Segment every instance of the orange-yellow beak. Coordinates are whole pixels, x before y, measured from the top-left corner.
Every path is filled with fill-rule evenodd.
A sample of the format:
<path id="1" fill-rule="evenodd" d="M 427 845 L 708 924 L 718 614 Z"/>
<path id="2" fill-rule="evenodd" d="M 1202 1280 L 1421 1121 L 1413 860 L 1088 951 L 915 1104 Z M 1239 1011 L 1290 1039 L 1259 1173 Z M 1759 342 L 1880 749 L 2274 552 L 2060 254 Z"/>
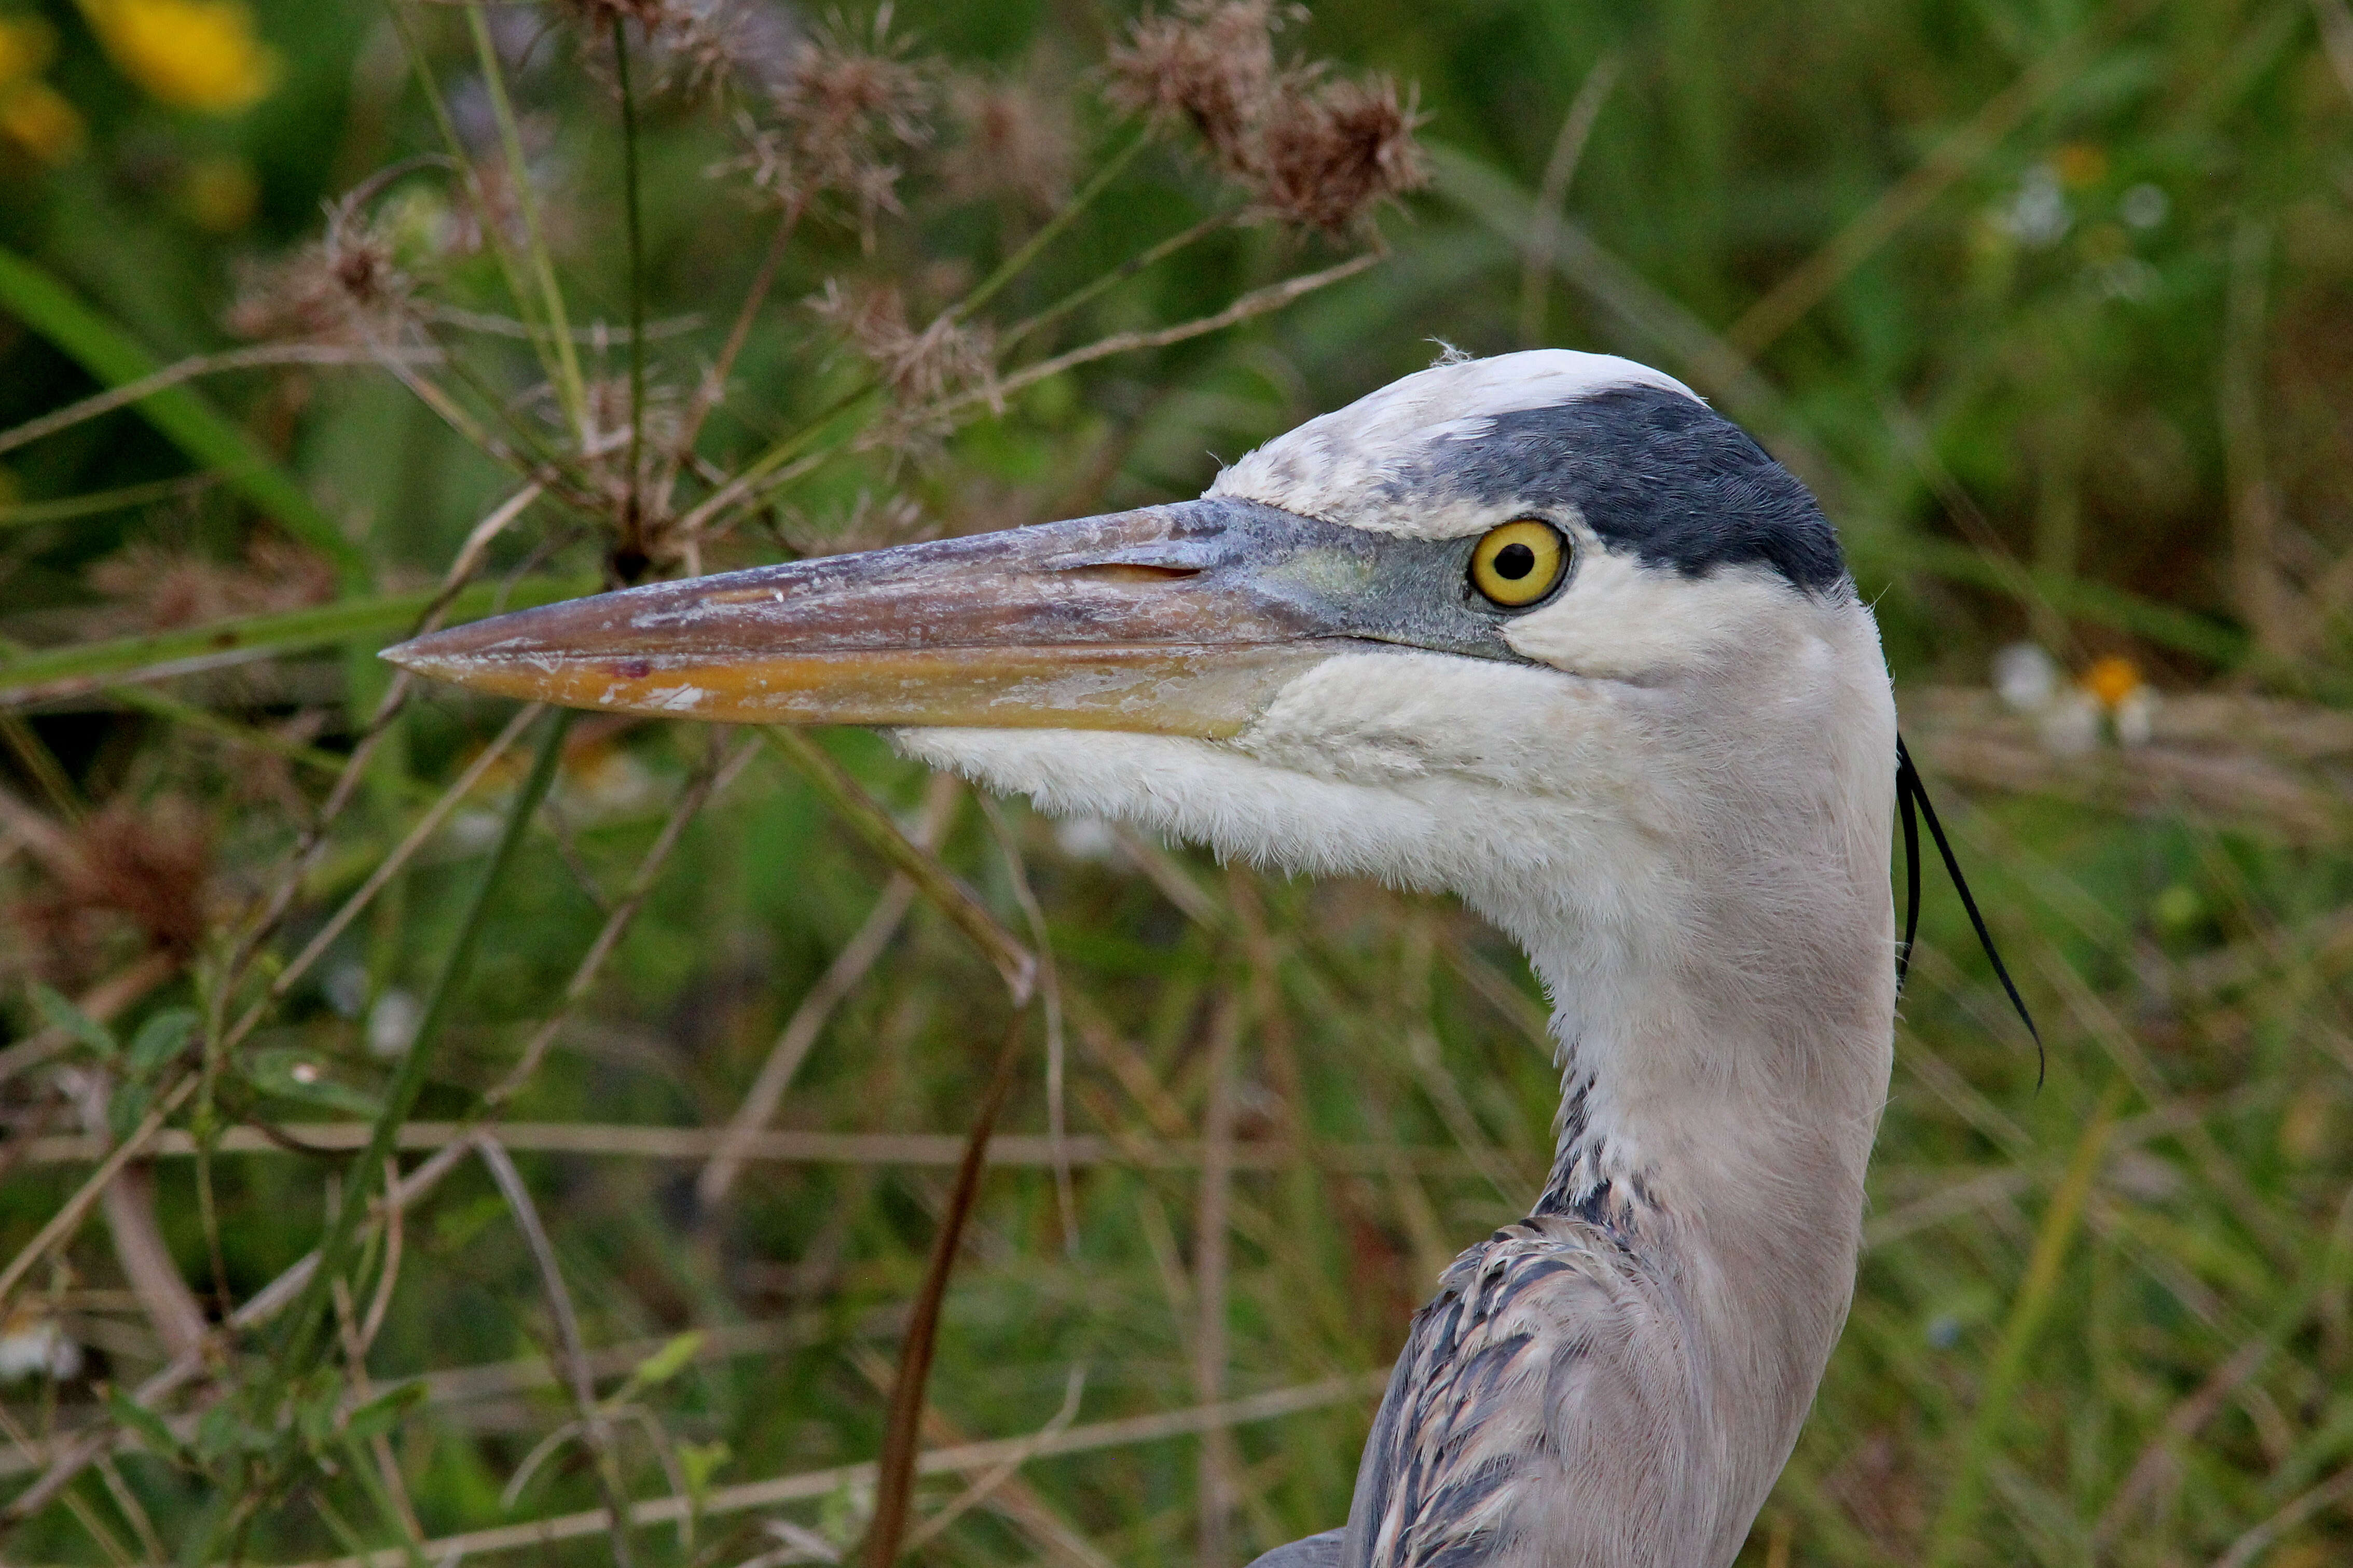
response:
<path id="1" fill-rule="evenodd" d="M 1289 679 L 1355 638 L 1390 638 L 1363 613 L 1383 599 L 1385 541 L 1251 502 L 1217 499 L 638 587 L 508 615 L 416 638 L 385 654 L 409 669 L 488 692 L 576 707 L 738 722 L 1081 728 L 1220 738 L 1240 732 Z"/>

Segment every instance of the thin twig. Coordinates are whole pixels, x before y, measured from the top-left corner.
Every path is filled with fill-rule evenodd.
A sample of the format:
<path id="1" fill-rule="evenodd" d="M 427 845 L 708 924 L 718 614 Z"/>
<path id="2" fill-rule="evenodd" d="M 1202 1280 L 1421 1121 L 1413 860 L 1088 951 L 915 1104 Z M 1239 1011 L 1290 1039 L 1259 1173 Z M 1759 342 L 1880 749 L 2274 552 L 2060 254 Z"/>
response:
<path id="1" fill-rule="evenodd" d="M 560 1121 L 499 1121 L 500 1138 L 511 1150 L 599 1157 L 703 1162 L 732 1143 L 728 1128 Z M 740 1145 L 740 1158 L 754 1163 L 950 1168 L 959 1163 L 963 1139 L 945 1133 L 849 1133 L 758 1129 Z M 1455 1146 L 1320 1143 L 1301 1149 L 1283 1140 L 1236 1141 L 1230 1156 L 1235 1171 L 1271 1172 L 1301 1162 L 1332 1172 L 1377 1173 L 1388 1170 L 1395 1154 L 1418 1173 L 1439 1178 L 1482 1178 L 1482 1167 Z M 1206 1156 L 1203 1144 L 1178 1135 L 1159 1140 L 1072 1133 L 1062 1140 L 1063 1154 L 1074 1168 L 1106 1167 L 1177 1171 L 1198 1169 Z M 105 1154 L 104 1141 L 87 1135 L 40 1135 L 10 1143 L 24 1164 L 84 1163 Z M 280 1123 L 273 1131 L 307 1150 L 343 1152 L 365 1147 L 369 1124 L 358 1121 Z M 1050 1170 L 1055 1158 L 1055 1142 L 1045 1135 L 1001 1133 L 991 1140 L 987 1157 L 992 1165 Z M 395 1135 L 401 1152 L 439 1151 L 465 1142 L 482 1122 L 409 1121 Z M 222 1131 L 213 1144 L 217 1154 L 290 1157 L 297 1152 L 254 1126 Z M 146 1158 L 190 1158 L 198 1147 L 191 1133 L 168 1129 L 153 1138 Z M 1081 1041 L 1093 1035 L 1089 1017 L 1078 1018 Z M 2178 1132 L 2182 1120 L 2175 1115 L 2161 1124 Z"/>
<path id="2" fill-rule="evenodd" d="M 937 410 L 943 414 L 960 413 L 985 403 L 999 403 L 1028 387 L 1085 363 L 1118 354 L 1168 346 L 1224 329 L 1279 310 L 1301 297 L 1361 273 L 1384 258 L 1380 252 L 1366 252 L 1332 267 L 1283 280 L 1244 294 L 1219 312 L 1166 328 L 1117 333 L 1025 367 L 982 387 L 944 401 Z"/>
<path id="3" fill-rule="evenodd" d="M 1214 233 L 1230 226 L 1248 210 L 1247 206 L 1234 206 L 1208 216 L 1188 227 L 1149 247 L 1047 307 L 1003 331 L 997 340 L 1000 351 L 1008 348 L 1029 334 L 1068 315 L 1114 287 Z"/>
<path id="4" fill-rule="evenodd" d="M 575 437 L 585 437 L 588 428 L 585 387 L 572 338 L 565 302 L 542 230 L 530 165 L 522 146 L 519 124 L 507 91 L 504 72 L 480 0 L 468 0 L 466 10 L 482 81 L 491 105 L 512 193 L 523 224 L 527 251 L 548 323 L 556 362 L 548 367 Z M 431 72 L 419 62 L 418 76 L 429 77 Z M 495 222 L 484 226 L 495 230 Z"/>
<path id="5" fill-rule="evenodd" d="M 710 801 L 733 781 L 758 751 L 756 739 L 746 738 L 715 767 L 708 767 L 689 784 L 566 984 L 555 1012 L 543 1023 L 508 1072 L 483 1097 L 484 1112 L 496 1113 L 530 1079 L 574 1006 L 586 996 L 606 962 L 649 898 L 659 872 L 688 826 Z M 713 731 L 712 756 L 719 756 L 720 731 Z"/>
<path id="6" fill-rule="evenodd" d="M 443 821 L 472 792 L 515 740 L 546 709 L 535 703 L 521 709 L 421 817 L 398 845 L 376 865 L 361 885 L 330 918 L 300 953 L 275 976 L 265 1000 L 257 1002 L 231 1033 L 231 1045 L 248 1035 L 269 1005 L 284 996 L 375 897 L 438 829 Z"/>
<path id="7" fill-rule="evenodd" d="M 591 1452 L 598 1489 L 613 1521 L 609 1536 L 614 1561 L 621 1568 L 630 1568 L 632 1558 L 619 1480 L 613 1460 L 608 1423 L 597 1402 L 576 1312 L 553 1247 L 540 1220 L 529 1190 L 512 1162 L 494 1136 L 486 1131 L 476 1136 L 475 1152 L 491 1173 L 532 1253 L 557 1332 L 561 1363 L 568 1377 L 581 1436 Z"/>
<path id="8" fill-rule="evenodd" d="M 861 1554 L 868 1568 L 892 1568 L 899 1554 L 912 1502 L 921 1423 L 944 1300 L 965 1227 L 976 1201 L 988 1141 L 1014 1083 L 1028 1018 L 1027 1007 L 1017 1007 L 976 1116 L 934 1243 L 923 1285 L 913 1305 L 892 1389 L 876 1479 L 874 1513 Z"/>
<path id="9" fill-rule="evenodd" d="M 1538 226 L 1524 253 L 1518 338 L 1523 348 L 1539 347 L 1544 332 L 1548 276 L 1555 258 L 1561 210 L 1592 129 L 1620 74 L 1622 59 L 1615 51 L 1604 54 L 1589 70 L 1570 104 L 1544 171 L 1536 200 Z"/>
<path id="10" fill-rule="evenodd" d="M 1036 1435 L 976 1443 L 923 1453 L 915 1468 L 922 1476 L 984 1471 L 1025 1450 L 1039 1458 L 1164 1441 L 1215 1428 L 1243 1426 L 1377 1396 L 1388 1380 L 1384 1371 L 1324 1380 L 1215 1405 L 1075 1426 L 1041 1441 Z M 712 1489 L 695 1510 L 707 1518 L 821 1498 L 875 1484 L 878 1467 L 871 1461 Z M 499 1551 L 527 1549 L 607 1532 L 612 1524 L 609 1511 L 598 1509 L 434 1540 L 426 1544 L 434 1562 L 446 1563 Z M 688 1500 L 662 1497 L 633 1505 L 629 1523 L 638 1528 L 677 1521 L 688 1513 Z M 397 1550 L 383 1549 L 368 1554 L 299 1564 L 293 1568 L 398 1568 L 403 1559 Z"/>
<path id="11" fill-rule="evenodd" d="M 974 893 L 927 852 L 913 844 L 891 816 L 832 755 L 797 730 L 772 726 L 764 731 L 768 742 L 827 798 L 828 803 L 867 843 L 909 877 L 935 908 L 969 938 L 997 970 L 1016 1008 L 1028 1005 L 1038 972 L 1036 957 L 991 914 Z"/>
<path id="12" fill-rule="evenodd" d="M 77 1230 L 89 1211 L 127 1163 L 140 1156 L 166 1120 L 194 1093 L 199 1080 L 193 1073 L 185 1075 L 161 1095 L 133 1131 L 111 1151 L 87 1180 L 0 1272 L 0 1305 L 4 1305 L 11 1292 L 35 1264 Z"/>
<path id="13" fill-rule="evenodd" d="M 1230 991 L 1220 998 L 1208 1027 L 1208 1096 L 1201 1133 L 1204 1151 L 1195 1210 L 1193 1376 L 1197 1399 L 1208 1405 L 1223 1397 L 1228 1358 L 1229 1271 L 1233 1141 L 1241 1010 L 1238 995 Z M 1240 1459 L 1229 1432 L 1205 1433 L 1198 1463 L 1198 1561 L 1207 1565 L 1231 1562 L 1229 1533 L 1237 1491 L 1233 1479 Z"/>
<path id="14" fill-rule="evenodd" d="M 744 1096 L 721 1132 L 719 1146 L 697 1178 L 697 1202 L 707 1210 L 723 1201 L 747 1158 L 746 1152 L 770 1119 L 836 1007 L 855 989 L 892 942 L 913 903 L 915 884 L 902 872 L 894 872 L 865 921 L 795 1009 Z M 923 850 L 934 851 L 944 839 L 962 790 L 951 774 L 935 774 L 929 788 L 913 842 Z"/>
<path id="15" fill-rule="evenodd" d="M 967 1488 L 965 1491 L 923 1521 L 906 1540 L 903 1551 L 912 1553 L 953 1525 L 959 1518 L 997 1493 L 1047 1441 L 1070 1427 L 1079 1409 L 1085 1382 L 1084 1369 L 1073 1365 L 1067 1375 L 1064 1399 L 1058 1410 L 1021 1450 L 1008 1457 Z"/>
<path id="16" fill-rule="evenodd" d="M 0 454 L 12 450 L 88 420 L 137 403 L 177 384 L 206 375 L 280 365 L 365 364 L 378 362 L 379 352 L 366 346 L 316 343 L 268 344 L 187 358 L 0 432 Z M 438 350 L 397 350 L 404 363 L 437 363 L 442 357 Z M 166 487 L 185 488 L 186 480 L 164 481 Z"/>

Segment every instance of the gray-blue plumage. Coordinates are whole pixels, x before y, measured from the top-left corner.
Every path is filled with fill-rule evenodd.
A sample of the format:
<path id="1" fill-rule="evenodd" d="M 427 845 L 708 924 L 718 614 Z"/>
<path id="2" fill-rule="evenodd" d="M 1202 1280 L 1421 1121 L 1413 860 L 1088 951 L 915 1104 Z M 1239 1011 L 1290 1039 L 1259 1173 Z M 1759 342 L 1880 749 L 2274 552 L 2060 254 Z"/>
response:
<path id="1" fill-rule="evenodd" d="M 1737 426 L 1687 395 L 1655 386 L 1612 387 L 1554 405 L 1494 414 L 1476 437 L 1436 444 L 1384 487 L 1392 498 L 1465 496 L 1490 502 L 1541 498 L 1572 505 L 1604 542 L 1630 547 L 1646 563 L 1700 577 L 1723 565 L 1762 564 L 1809 593 L 1831 591 L 1847 574 L 1834 529 L 1806 488 Z"/>

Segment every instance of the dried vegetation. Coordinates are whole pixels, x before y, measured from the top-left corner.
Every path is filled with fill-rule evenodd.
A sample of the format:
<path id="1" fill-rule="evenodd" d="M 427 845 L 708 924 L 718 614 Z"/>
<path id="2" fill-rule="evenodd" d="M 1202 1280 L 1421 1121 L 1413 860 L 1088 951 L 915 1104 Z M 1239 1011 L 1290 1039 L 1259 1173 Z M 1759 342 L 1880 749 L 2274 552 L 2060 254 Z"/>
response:
<path id="1" fill-rule="evenodd" d="M 1512 952 L 1452 908 L 1359 884 L 1293 885 L 923 779 L 872 742 L 524 713 L 388 679 L 371 650 L 417 626 L 623 583 L 1135 504 L 1199 488 L 1208 463 L 1429 359 L 1433 333 L 1484 352 L 1553 338 L 1661 362 L 1746 422 L 1824 494 L 1886 628 L 1910 728 L 2053 1047 L 2043 1092 L 1954 909 L 1935 901 L 1906 1006 L 1852 1326 L 1744 1563 L 2322 1564 L 2353 1551 L 2353 499 L 2343 147 L 2353 124 L 2353 19 L 2339 0 L 2245 8 L 2185 0 L 2094 17 L 1897 5 L 1850 25 L 1810 6 L 1529 7 L 1374 24 L 1248 0 L 1146 10 L 1080 49 L 990 5 L 820 14 L 759 0 L 395 1 L 371 36 L 262 51 L 222 5 L 246 97 L 301 90 L 343 173 L 277 243 L 203 239 L 171 179 L 185 120 L 94 117 L 86 165 L 0 166 L 0 199 L 53 270 L 146 331 L 229 345 L 168 366 L 55 348 L 127 330 L 52 313 L 0 263 L 0 1555 L 26 1563 L 583 1562 L 1226 1564 L 1340 1517 L 1375 1385 L 1436 1270 L 1535 1190 L 1555 1102 L 1540 1001 Z M 1334 53 L 1415 62 L 1449 151 L 1423 148 L 1416 89 L 1316 58 L 1309 40 L 1367 38 Z M 959 1168 L 992 1116 L 991 1170 Z"/>

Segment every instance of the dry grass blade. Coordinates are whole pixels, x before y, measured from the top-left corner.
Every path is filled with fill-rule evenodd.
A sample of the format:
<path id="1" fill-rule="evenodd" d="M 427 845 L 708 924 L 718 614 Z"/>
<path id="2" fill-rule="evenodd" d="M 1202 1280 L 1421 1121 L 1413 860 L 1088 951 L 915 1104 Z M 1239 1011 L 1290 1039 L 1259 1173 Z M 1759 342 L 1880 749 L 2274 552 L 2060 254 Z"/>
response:
<path id="1" fill-rule="evenodd" d="M 1205 1151 L 1196 1200 L 1193 1283 L 1196 1321 L 1191 1341 L 1196 1396 L 1202 1404 L 1216 1404 L 1224 1394 L 1228 1359 L 1230 1217 L 1236 1089 L 1242 1018 L 1239 993 L 1230 991 L 1219 1002 L 1209 1026 L 1207 1102 L 1201 1136 Z M 1205 1433 L 1199 1458 L 1198 1551 L 1204 1564 L 1229 1562 L 1229 1528 L 1237 1500 L 1235 1476 L 1240 1458 L 1228 1432 Z"/>
<path id="2" fill-rule="evenodd" d="M 2353 96 L 2353 6 L 2345 0 L 2309 0 L 2329 62 L 2347 95 Z"/>
<path id="3" fill-rule="evenodd" d="M 720 1144 L 697 1178 L 696 1198 L 706 1209 L 724 1200 L 743 1165 L 754 1137 L 771 1119 L 800 1066 L 837 1006 L 858 986 L 893 938 L 912 904 L 916 887 L 904 872 L 895 872 L 865 921 L 795 1009 L 724 1129 Z M 962 787 L 949 775 L 938 774 L 932 780 L 913 842 L 917 848 L 933 853 L 945 838 Z"/>
<path id="4" fill-rule="evenodd" d="M 119 1173 L 132 1160 L 140 1156 L 167 1118 L 188 1100 L 199 1084 L 195 1075 L 185 1075 L 161 1094 L 144 1118 L 0 1272 L 0 1307 L 5 1305 L 9 1296 L 29 1270 L 58 1245 L 71 1237 Z"/>
<path id="5" fill-rule="evenodd" d="M 399 844 L 370 870 L 370 874 L 299 954 L 272 980 L 269 1001 L 282 999 L 375 897 L 440 827 L 450 813 L 472 792 L 517 738 L 545 709 L 538 704 L 520 709 L 417 821 Z M 267 1002 L 257 1004 L 230 1034 L 231 1045 L 247 1036 L 266 1014 Z"/>
<path id="6" fill-rule="evenodd" d="M 2043 56 L 2004 89 L 1987 101 L 1963 128 L 1949 136 L 1920 164 L 1900 179 L 1820 249 L 1758 300 L 1724 335 L 1733 351 L 1753 359 L 1831 292 L 1847 276 L 1970 170 L 2006 135 L 2083 73 L 2104 37 L 2125 27 L 2148 9 L 2147 0 L 2104 14 Z"/>
<path id="7" fill-rule="evenodd" d="M 1518 340 L 1524 349 L 1540 346 L 1544 336 L 1546 297 L 1556 248 L 1561 210 L 1590 133 L 1621 72 L 1622 57 L 1612 52 L 1599 58 L 1588 73 L 1567 111 L 1545 170 L 1536 197 L 1537 233 L 1525 249 L 1522 272 Z"/>
<path id="8" fill-rule="evenodd" d="M 1069 1162 L 1062 1152 L 1067 1135 L 1066 1058 L 1067 1053 L 1062 990 L 1046 914 L 1035 893 L 1018 843 L 997 804 L 984 794 L 978 797 L 1005 862 L 1013 894 L 1028 925 L 1039 963 L 1039 994 L 1046 1041 L 1046 1089 L 1049 1142 L 1055 1152 L 1052 1171 L 1065 1252 L 1076 1258 L 1078 1222 L 1075 1195 Z"/>
<path id="9" fill-rule="evenodd" d="M 2211 1568 L 2248 1568 L 2284 1536 L 2307 1520 L 2348 1498 L 2353 1498 L 2353 1468 L 2347 1468 L 2302 1494 L 2237 1539 L 2226 1552 L 2215 1559 Z"/>
<path id="10" fill-rule="evenodd" d="M 1215 313 L 1166 328 L 1116 333 L 1004 375 L 988 387 L 947 400 L 942 412 L 963 412 L 985 403 L 996 403 L 1078 366 L 1113 355 L 1168 346 L 1227 328 L 1281 309 L 1302 297 L 1359 274 L 1384 259 L 1379 252 L 1367 252 L 1319 271 L 1289 279 L 1247 293 Z"/>
<path id="11" fill-rule="evenodd" d="M 913 1304 L 893 1384 L 877 1474 L 873 1519 L 860 1554 L 870 1568 L 892 1568 L 901 1551 L 911 1507 L 921 1424 L 943 1303 L 965 1225 L 976 1202 L 987 1142 L 1014 1084 L 1029 1014 L 1018 1008 L 998 1051 L 933 1244 L 923 1284 Z"/>
<path id="12" fill-rule="evenodd" d="M 1265 1421 L 1377 1396 L 1388 1382 L 1386 1371 L 1283 1388 L 1217 1405 L 1074 1426 L 1056 1435 L 991 1440 L 922 1454 L 916 1468 L 922 1476 L 990 1470 L 1016 1454 L 1047 1458 L 1145 1444 Z M 870 1462 L 715 1489 L 696 1506 L 682 1499 L 660 1498 L 634 1505 L 628 1519 L 636 1528 L 677 1521 L 693 1510 L 706 1518 L 829 1496 L 876 1481 L 878 1466 Z M 608 1510 L 601 1509 L 429 1541 L 425 1544 L 429 1560 L 444 1563 L 500 1551 L 526 1550 L 609 1531 L 613 1520 Z M 292 1568 L 398 1568 L 404 1560 L 398 1550 L 387 1549 L 368 1554 L 300 1564 Z"/>
<path id="13" fill-rule="evenodd" d="M 259 346 L 185 359 L 0 433 L 1 454 L 117 409 L 129 406 L 166 389 L 203 376 L 248 369 L 297 365 L 347 365 L 376 363 L 375 351 L 339 344 L 297 343 Z M 437 350 L 397 351 L 406 363 L 431 363 L 440 358 Z"/>
<path id="14" fill-rule="evenodd" d="M 125 1165 L 105 1189 L 102 1201 L 108 1233 L 118 1261 L 166 1352 L 174 1356 L 197 1350 L 206 1337 L 204 1312 L 182 1276 L 158 1225 L 153 1175 L 143 1164 Z M 79 1080 L 71 1087 L 84 1124 L 91 1133 L 103 1136 L 109 1124 L 109 1105 L 113 1090 L 112 1075 L 101 1068 L 62 1076 Z"/>
<path id="15" fill-rule="evenodd" d="M 756 752 L 758 742 L 747 737 L 721 763 L 704 768 L 685 790 L 565 987 L 560 1006 L 533 1035 L 511 1068 L 484 1096 L 484 1111 L 494 1114 L 529 1081 L 572 1010 L 587 996 L 604 964 L 649 897 L 659 872 L 685 830 L 706 805 L 742 773 Z M 714 760 L 721 743 L 715 731 L 712 741 Z"/>
<path id="16" fill-rule="evenodd" d="M 799 731 L 773 727 L 764 731 L 770 744 L 802 773 L 860 837 L 910 879 L 940 912 L 967 936 L 997 970 L 1017 1009 L 1027 1005 L 1035 986 L 1038 961 L 934 855 L 912 843 L 887 811 L 829 754 Z"/>
<path id="17" fill-rule="evenodd" d="M 598 1405 L 577 1314 L 554 1251 L 528 1188 L 503 1147 L 487 1131 L 475 1137 L 474 1150 L 491 1173 L 529 1247 L 557 1334 L 557 1345 L 575 1409 L 576 1431 L 591 1452 L 597 1488 L 614 1521 L 610 1541 L 614 1562 L 621 1568 L 628 1568 L 633 1560 L 617 1467 L 613 1460 L 609 1422 Z M 510 1487 L 510 1500 L 529 1479 L 531 1466 L 520 1467 Z"/>
<path id="18" fill-rule="evenodd" d="M 1001 1490 L 1048 1440 L 1068 1429 L 1077 1415 L 1085 1383 L 1083 1369 L 1073 1367 L 1067 1375 L 1064 1399 L 1058 1410 L 1019 1452 L 1008 1456 L 908 1535 L 902 1551 L 913 1553 L 945 1531 L 974 1508 L 984 1503 Z"/>

